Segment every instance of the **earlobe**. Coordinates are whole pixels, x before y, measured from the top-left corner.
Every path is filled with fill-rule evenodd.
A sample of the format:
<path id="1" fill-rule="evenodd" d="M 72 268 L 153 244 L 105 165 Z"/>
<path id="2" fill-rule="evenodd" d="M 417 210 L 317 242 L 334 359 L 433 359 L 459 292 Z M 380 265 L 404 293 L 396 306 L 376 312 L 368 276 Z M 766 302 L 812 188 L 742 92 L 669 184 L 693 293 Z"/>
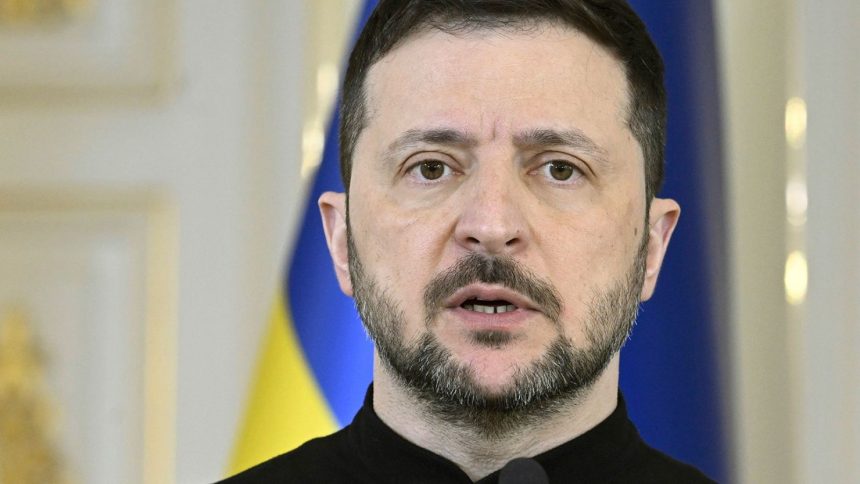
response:
<path id="1" fill-rule="evenodd" d="M 648 242 L 645 275 L 641 296 L 642 301 L 650 300 L 656 286 L 657 280 L 673 231 L 677 225 L 681 210 L 677 202 L 667 199 L 653 198 L 649 214 L 649 238 Z"/>
<path id="2" fill-rule="evenodd" d="M 333 263 L 335 271 L 341 290 L 349 297 L 353 294 L 349 270 L 349 260 L 347 236 L 347 218 L 345 198 L 345 193 L 325 192 L 320 197 L 318 202 L 327 244 Z"/>

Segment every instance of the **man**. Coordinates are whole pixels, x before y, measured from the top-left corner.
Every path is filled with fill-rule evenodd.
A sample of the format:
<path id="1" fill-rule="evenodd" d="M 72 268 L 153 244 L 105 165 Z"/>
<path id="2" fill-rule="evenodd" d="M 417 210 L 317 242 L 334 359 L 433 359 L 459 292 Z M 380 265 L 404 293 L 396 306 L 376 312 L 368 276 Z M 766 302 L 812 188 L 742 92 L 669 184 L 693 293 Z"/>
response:
<path id="1" fill-rule="evenodd" d="M 353 424 L 334 435 L 315 440 L 233 478 L 230 482 L 537 482 L 548 477 L 550 482 L 707 482 L 705 475 L 646 446 L 629 420 L 618 391 L 619 352 L 635 320 L 639 302 L 650 299 L 680 208 L 674 201 L 655 197 L 662 182 L 665 111 L 662 61 L 640 20 L 624 0 L 382 0 L 369 20 L 352 53 L 344 87 L 341 134 L 341 166 L 346 193 L 325 193 L 319 202 L 330 251 L 342 291 L 352 296 L 375 347 L 374 382 Z"/>

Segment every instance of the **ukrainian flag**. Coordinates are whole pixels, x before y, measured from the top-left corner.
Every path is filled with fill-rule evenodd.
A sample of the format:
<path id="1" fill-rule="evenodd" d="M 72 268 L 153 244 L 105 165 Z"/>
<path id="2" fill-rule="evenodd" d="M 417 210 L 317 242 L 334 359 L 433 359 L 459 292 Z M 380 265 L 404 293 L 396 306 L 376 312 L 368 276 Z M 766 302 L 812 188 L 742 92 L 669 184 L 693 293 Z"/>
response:
<path id="1" fill-rule="evenodd" d="M 229 473 L 233 474 L 295 447 L 312 438 L 329 434 L 349 423 L 360 406 L 366 389 L 372 378 L 372 346 L 364 331 L 351 299 L 341 293 L 333 271 L 316 202 L 324 191 L 343 191 L 339 171 L 338 114 L 336 109 L 327 132 L 323 156 L 311 189 L 293 253 L 285 275 L 283 287 L 275 299 L 252 391 L 230 465 Z M 375 0 L 365 0 L 358 26 L 362 26 L 375 5 Z"/>

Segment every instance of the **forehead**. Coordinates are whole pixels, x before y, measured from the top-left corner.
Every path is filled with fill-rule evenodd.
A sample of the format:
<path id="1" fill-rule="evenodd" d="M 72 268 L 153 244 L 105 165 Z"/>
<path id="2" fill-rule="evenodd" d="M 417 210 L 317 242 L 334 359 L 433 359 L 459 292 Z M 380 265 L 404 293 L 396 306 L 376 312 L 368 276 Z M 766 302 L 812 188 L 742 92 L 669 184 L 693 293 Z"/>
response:
<path id="1" fill-rule="evenodd" d="M 544 127 L 564 127 L 572 125 L 578 129 L 597 131 L 627 128 L 628 89 L 624 69 L 612 54 L 580 32 L 570 28 L 547 24 L 539 24 L 528 30 L 499 29 L 448 33 L 433 29 L 426 29 L 408 38 L 376 63 L 369 72 L 366 83 L 368 127 L 380 120 L 383 128 L 409 129 L 408 123 L 470 124 L 470 130 L 529 129 L 534 122 Z"/>

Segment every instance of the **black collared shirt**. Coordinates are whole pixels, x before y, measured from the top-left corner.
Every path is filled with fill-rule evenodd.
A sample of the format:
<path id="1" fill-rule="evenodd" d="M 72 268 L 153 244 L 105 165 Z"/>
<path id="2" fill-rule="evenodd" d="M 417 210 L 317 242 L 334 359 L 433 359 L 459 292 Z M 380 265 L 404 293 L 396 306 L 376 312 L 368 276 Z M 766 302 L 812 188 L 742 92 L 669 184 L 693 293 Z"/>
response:
<path id="1" fill-rule="evenodd" d="M 312 440 L 292 451 L 272 459 L 226 480 L 220 484 L 317 482 L 328 483 L 472 483 L 471 479 L 454 463 L 408 441 L 396 433 L 379 418 L 372 408 L 372 385 L 367 393 L 364 403 L 351 424 L 329 436 Z M 646 445 L 628 417 L 624 401 L 619 392 L 618 405 L 612 414 L 596 426 L 580 436 L 534 457 L 545 468 L 551 483 L 703 483 L 712 482 L 695 468 L 677 461 Z M 496 483 L 499 475 L 497 471 L 477 481 L 483 484 Z"/>

